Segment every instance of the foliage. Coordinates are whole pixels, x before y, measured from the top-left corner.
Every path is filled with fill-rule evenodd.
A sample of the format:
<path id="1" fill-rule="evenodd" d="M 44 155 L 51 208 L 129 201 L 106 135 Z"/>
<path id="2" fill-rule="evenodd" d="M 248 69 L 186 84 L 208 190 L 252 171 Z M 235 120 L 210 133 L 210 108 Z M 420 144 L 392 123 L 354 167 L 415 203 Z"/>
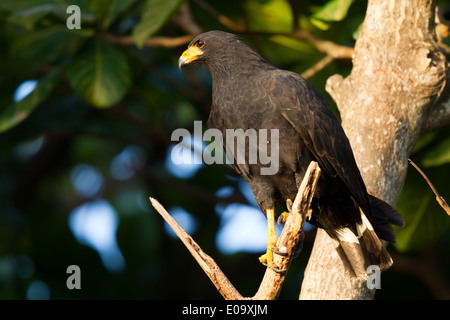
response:
<path id="1" fill-rule="evenodd" d="M 148 196 L 155 197 L 169 209 L 179 207 L 189 212 L 197 225 L 193 235 L 205 251 L 216 259 L 244 295 L 253 295 L 264 271 L 257 260 L 258 252 L 223 253 L 213 240 L 227 220 L 218 214 L 227 204 L 238 203 L 255 206 L 234 172 L 228 166 L 202 165 L 189 175 L 177 176 L 166 162 L 173 142 L 169 139 L 175 128 L 192 129 L 194 120 L 207 120 L 210 102 L 210 76 L 204 69 L 188 69 L 182 73 L 177 69 L 177 59 L 189 41 L 173 45 L 145 42 L 150 39 L 183 37 L 195 25 L 203 30 L 218 29 L 237 32 L 252 46 L 279 67 L 301 73 L 315 65 L 325 54 L 308 41 L 290 36 L 295 27 L 340 45 L 351 46 L 364 18 L 366 4 L 362 1 L 344 0 L 306 0 L 302 1 L 266 0 L 227 1 L 137 0 L 17 0 L 0 2 L 0 213 L 0 298 L 23 299 L 30 295 L 32 284 L 45 284 L 52 298 L 220 298 L 180 243 L 166 234 L 162 220 L 149 205 Z M 398 231 L 399 239 L 396 249 L 405 253 L 423 250 L 440 241 L 447 251 L 449 247 L 449 219 L 436 204 L 428 185 L 413 171 L 408 177 L 397 208 L 405 215 L 407 227 Z M 113 207 L 118 222 L 116 238 L 126 266 L 107 269 L 98 252 L 71 229 L 70 218 L 84 204 L 91 204 L 99 199 L 105 200 Z M 422 138 L 412 157 L 424 169 L 443 196 L 450 199 L 450 190 L 445 178 L 450 175 L 449 130 L 444 129 Z M 308 79 L 335 106 L 324 89 L 326 78 L 335 73 L 347 75 L 351 68 L 350 59 L 334 61 Z M 306 265 L 311 243 L 307 241 L 303 252 L 291 268 L 283 295 L 295 299 L 299 289 L 299 277 Z M 67 290 L 65 269 L 72 264 L 80 265 L 82 275 L 82 290 Z M 65 23 L 71 14 L 66 12 L 68 5 L 78 5 L 81 11 L 81 29 L 69 29 Z M 34 80 L 35 89 L 23 99 L 14 98 L 17 88 L 28 80 Z M 180 9 L 188 3 L 192 20 L 179 19 Z M 392 296 L 403 296 L 399 288 Z"/>

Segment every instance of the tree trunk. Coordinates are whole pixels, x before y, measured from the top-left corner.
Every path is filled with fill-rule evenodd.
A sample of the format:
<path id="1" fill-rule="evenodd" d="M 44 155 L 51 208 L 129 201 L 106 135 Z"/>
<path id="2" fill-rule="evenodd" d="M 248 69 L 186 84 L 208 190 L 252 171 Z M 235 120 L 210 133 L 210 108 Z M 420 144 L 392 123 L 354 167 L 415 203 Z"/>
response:
<path id="1" fill-rule="evenodd" d="M 351 143 L 356 160 L 369 192 L 395 206 L 405 180 L 409 155 L 421 133 L 431 131 L 450 122 L 450 104 L 443 93 L 447 82 L 447 62 L 445 57 L 439 50 L 435 35 L 435 13 L 436 1 L 416 0 L 369 0 L 367 12 L 360 36 L 356 43 L 352 73 L 345 80 L 339 75 L 334 75 L 328 79 L 326 88 L 336 102 L 340 112 L 343 126 Z M 369 290 L 363 280 L 353 278 L 345 269 L 335 249 L 337 244 L 320 229 L 317 234 L 313 250 L 305 274 L 299 299 L 373 299 L 374 290 Z"/>

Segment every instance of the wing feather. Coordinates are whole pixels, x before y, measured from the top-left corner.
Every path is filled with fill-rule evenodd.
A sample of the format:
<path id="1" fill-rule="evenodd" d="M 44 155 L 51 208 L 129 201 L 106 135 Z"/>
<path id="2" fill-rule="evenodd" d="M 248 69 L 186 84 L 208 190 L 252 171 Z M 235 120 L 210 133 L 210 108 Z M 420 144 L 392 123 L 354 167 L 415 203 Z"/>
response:
<path id="1" fill-rule="evenodd" d="M 371 218 L 371 207 L 366 188 L 359 171 L 350 144 L 340 123 L 335 115 L 322 96 L 301 76 L 289 71 L 277 70 L 272 73 L 272 77 L 268 78 L 265 86 L 273 103 L 278 107 L 280 112 L 301 136 L 306 146 L 317 160 L 322 170 L 348 190 L 350 194 L 366 214 Z"/>

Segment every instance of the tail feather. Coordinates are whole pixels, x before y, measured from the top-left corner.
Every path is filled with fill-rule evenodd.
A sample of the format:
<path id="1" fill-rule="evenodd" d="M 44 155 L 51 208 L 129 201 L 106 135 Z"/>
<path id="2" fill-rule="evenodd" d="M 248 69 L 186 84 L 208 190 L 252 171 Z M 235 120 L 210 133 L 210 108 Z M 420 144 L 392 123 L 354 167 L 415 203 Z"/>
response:
<path id="1" fill-rule="evenodd" d="M 396 243 L 396 237 L 395 232 L 392 225 L 403 227 L 405 223 L 403 217 L 393 208 L 388 204 L 381 200 L 369 194 L 372 210 L 372 223 L 375 231 L 379 238 L 392 243 Z"/>
<path id="2" fill-rule="evenodd" d="M 353 226 L 347 226 L 334 229 L 330 228 L 326 229 L 330 236 L 337 240 L 339 244 L 337 249 L 342 261 L 346 264 L 356 277 L 363 278 L 367 278 L 366 270 L 370 266 L 376 265 L 382 270 L 388 269 L 393 263 L 393 261 L 380 239 L 393 243 L 397 241 L 392 225 L 403 226 L 404 222 L 403 217 L 394 209 L 386 203 L 375 197 L 370 195 L 372 210 L 372 223 L 355 202 L 355 207 L 359 212 L 362 218 Z"/>
<path id="3" fill-rule="evenodd" d="M 366 277 L 366 271 L 369 266 L 376 265 L 382 270 L 388 269 L 393 263 L 392 259 L 380 241 L 368 219 L 362 213 L 362 223 L 356 226 L 356 233 L 349 228 L 342 228 L 335 231 L 335 236 L 339 242 L 338 252 L 345 263 L 346 262 L 356 277 L 362 278 Z"/>
<path id="4" fill-rule="evenodd" d="M 371 265 L 375 265 L 379 266 L 381 270 L 385 270 L 389 268 L 393 263 L 392 259 L 380 240 L 373 227 L 363 212 L 361 211 L 362 224 L 357 226 L 358 234 L 363 243 L 365 247 L 366 256 L 366 261 Z"/>
<path id="5" fill-rule="evenodd" d="M 364 252 L 359 239 L 351 229 L 346 227 L 347 228 L 343 228 L 334 230 L 334 236 L 339 242 L 337 249 L 339 256 L 340 254 L 341 259 L 353 273 L 357 277 L 361 277 L 365 275 L 366 271 L 366 264 Z"/>

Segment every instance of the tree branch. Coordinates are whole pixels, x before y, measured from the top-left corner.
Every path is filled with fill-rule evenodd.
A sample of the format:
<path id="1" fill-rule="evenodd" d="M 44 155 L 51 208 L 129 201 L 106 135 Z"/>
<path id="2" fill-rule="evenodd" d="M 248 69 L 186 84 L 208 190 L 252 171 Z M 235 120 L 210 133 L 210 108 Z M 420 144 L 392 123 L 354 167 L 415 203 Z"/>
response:
<path id="1" fill-rule="evenodd" d="M 160 203 L 155 199 L 150 197 L 150 200 L 153 206 L 161 215 L 177 235 L 213 283 L 225 299 L 236 300 L 240 300 L 244 299 L 231 283 L 212 258 L 203 251 L 193 239 L 170 215 Z"/>
<path id="2" fill-rule="evenodd" d="M 337 44 L 331 41 L 321 39 L 316 36 L 308 31 L 302 30 L 298 30 L 290 35 L 288 35 L 296 39 L 308 41 L 310 43 L 319 51 L 327 54 L 335 59 L 351 59 L 354 52 L 354 48 Z"/>
<path id="3" fill-rule="evenodd" d="M 300 30 L 294 22 L 293 32 L 277 32 L 255 31 L 250 30 L 244 26 L 235 23 L 227 17 L 219 12 L 214 8 L 203 0 L 195 0 L 196 3 L 212 16 L 216 18 L 220 23 L 235 33 L 244 34 L 271 36 L 279 35 L 309 42 L 312 45 L 319 51 L 324 53 L 334 59 L 351 59 L 354 52 L 354 48 L 337 44 L 331 41 L 321 39 L 310 32 L 305 30 Z M 295 10 L 295 5 L 291 1 L 291 7 L 293 11 L 294 21 L 297 14 Z"/>
<path id="4" fill-rule="evenodd" d="M 285 273 L 278 273 L 268 268 L 267 269 L 257 293 L 251 298 L 246 298 L 241 295 L 231 283 L 213 259 L 203 251 L 190 235 L 186 233 L 182 227 L 177 223 L 156 199 L 150 198 L 152 204 L 174 231 L 196 260 L 225 299 L 242 300 L 247 299 L 268 300 L 277 298 L 281 290 L 282 285 L 298 244 L 302 239 L 303 231 L 303 227 L 310 210 L 310 206 L 317 182 L 320 175 L 320 168 L 316 162 L 311 162 L 300 186 L 296 197 L 292 207 L 292 211 L 288 218 L 276 245 L 281 252 L 287 253 L 287 256 L 274 255 L 274 261 L 279 269 L 286 269 Z"/>
<path id="5" fill-rule="evenodd" d="M 426 175 L 425 174 L 411 159 L 408 159 L 411 164 L 422 176 L 428 184 L 432 190 L 436 197 L 436 200 L 440 206 L 444 209 L 446 213 L 450 216 L 450 208 L 443 197 L 441 196 L 440 195 L 437 190 Z"/>
<path id="6" fill-rule="evenodd" d="M 444 89 L 441 97 L 429 110 L 425 121 L 422 128 L 422 134 L 425 133 L 432 132 L 442 127 L 450 125 L 450 73 L 448 73 L 446 80 L 447 85 Z"/>
<path id="7" fill-rule="evenodd" d="M 311 203 L 320 174 L 321 170 L 316 162 L 311 162 L 306 172 L 295 199 L 292 207 L 292 211 L 288 218 L 280 236 L 277 242 L 277 247 L 281 251 L 287 253 L 287 257 L 274 254 L 274 261 L 280 270 L 284 269 L 288 270 L 298 244 L 302 241 L 304 236 L 303 231 L 303 227 L 307 217 L 309 217 Z M 257 300 L 270 299 L 276 299 L 278 296 L 285 278 L 286 273 L 280 274 L 268 268 L 265 274 L 262 282 L 257 293 L 253 298 Z"/>
<path id="8" fill-rule="evenodd" d="M 369 0 L 366 15 L 360 35 L 356 43 L 351 74 L 345 78 L 339 75 L 332 76 L 328 79 L 326 88 L 336 102 L 340 112 L 343 127 L 350 142 L 360 171 L 368 190 L 374 195 L 394 206 L 405 181 L 409 155 L 424 128 L 433 129 L 434 125 L 427 124 L 429 120 L 439 118 L 448 119 L 449 106 L 435 104 L 443 94 L 448 74 L 448 62 L 438 47 L 435 36 L 435 11 L 436 1 L 411 0 L 407 2 L 392 0 Z M 318 230 L 312 253 L 306 269 L 301 292 L 301 298 L 305 296 L 310 299 L 373 299 L 374 290 L 369 290 L 362 281 L 354 280 L 347 273 L 336 251 L 336 244 L 322 230 Z M 442 119 L 434 121 L 442 124 Z"/>
<path id="9" fill-rule="evenodd" d="M 181 6 L 179 10 L 171 19 L 187 33 L 190 34 L 198 34 L 202 32 L 202 28 L 195 22 L 192 16 L 188 1 Z"/>
<path id="10" fill-rule="evenodd" d="M 177 37 L 169 37 L 157 36 L 147 39 L 142 45 L 148 47 L 153 47 L 174 48 L 188 43 L 197 35 L 193 34 L 190 34 Z M 130 36 L 118 36 L 111 33 L 103 33 L 103 37 L 107 40 L 114 44 L 124 46 L 130 46 L 135 45 L 134 39 Z"/>
<path id="11" fill-rule="evenodd" d="M 306 79 L 307 79 L 319 72 L 327 66 L 332 62 L 334 61 L 334 58 L 332 56 L 328 55 L 325 56 L 325 57 L 320 60 L 314 65 L 302 73 L 301 76 Z"/>

